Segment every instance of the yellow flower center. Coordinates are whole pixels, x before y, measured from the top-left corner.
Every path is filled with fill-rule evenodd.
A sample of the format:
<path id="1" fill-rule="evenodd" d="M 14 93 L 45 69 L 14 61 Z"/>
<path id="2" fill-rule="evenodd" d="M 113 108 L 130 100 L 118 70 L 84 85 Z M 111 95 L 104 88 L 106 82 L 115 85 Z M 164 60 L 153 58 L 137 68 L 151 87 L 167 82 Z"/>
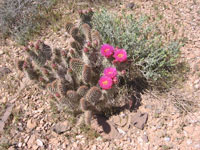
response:
<path id="1" fill-rule="evenodd" d="M 108 71 L 108 74 L 112 74 L 111 70 L 109 73 Z"/>
<path id="2" fill-rule="evenodd" d="M 104 50 L 104 52 L 108 52 L 110 50 L 108 48 Z"/>
<path id="3" fill-rule="evenodd" d="M 120 58 L 121 58 L 125 55 L 121 54 L 116 55 Z"/>
<path id="4" fill-rule="evenodd" d="M 101 82 L 103 83 L 103 85 L 107 85 L 108 83 L 107 79 L 106 81 Z"/>

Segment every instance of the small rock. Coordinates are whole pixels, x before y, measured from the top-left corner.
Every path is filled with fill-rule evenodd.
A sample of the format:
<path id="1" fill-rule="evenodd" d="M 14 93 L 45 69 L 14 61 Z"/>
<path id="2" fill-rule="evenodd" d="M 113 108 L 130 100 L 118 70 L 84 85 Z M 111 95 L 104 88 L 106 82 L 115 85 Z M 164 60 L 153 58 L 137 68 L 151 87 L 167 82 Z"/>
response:
<path id="1" fill-rule="evenodd" d="M 140 112 L 136 113 L 133 117 L 132 115 L 131 123 L 136 127 L 139 129 L 143 130 L 144 129 L 144 125 L 145 125 L 148 119 L 148 114 L 146 113 L 141 113 Z"/>
<path id="2" fill-rule="evenodd" d="M 188 146 L 189 145 L 192 144 L 192 140 L 190 139 L 189 138 L 186 142 Z"/>
<path id="3" fill-rule="evenodd" d="M 142 140 L 146 143 L 150 142 L 149 141 L 148 136 L 147 135 L 143 135 L 142 138 Z"/>
<path id="4" fill-rule="evenodd" d="M 171 140 L 170 137 L 164 137 L 164 140 L 165 142 L 169 142 Z"/>
<path id="5" fill-rule="evenodd" d="M 28 148 L 30 149 L 33 145 L 36 138 L 36 136 L 35 135 L 31 135 L 31 136 L 27 143 Z"/>
<path id="6" fill-rule="evenodd" d="M 36 139 L 38 140 L 36 141 L 38 146 L 43 147 L 43 143 L 40 139 Z"/>
<path id="7" fill-rule="evenodd" d="M 57 133 L 57 134 L 61 134 L 65 132 L 66 131 L 70 130 L 71 129 L 71 125 L 70 127 L 68 121 L 63 121 L 65 122 L 60 122 L 55 125 L 53 129 L 53 131 Z"/>
<path id="8" fill-rule="evenodd" d="M 0 51 L 0 55 L 4 54 L 4 53 L 1 49 Z"/>
<path id="9" fill-rule="evenodd" d="M 31 130 L 35 128 L 36 126 L 37 125 L 35 120 L 33 119 L 31 119 L 27 121 L 27 128 Z"/>
<path id="10" fill-rule="evenodd" d="M 85 136 L 81 135 L 77 135 L 76 138 L 79 139 L 83 138 Z"/>
<path id="11" fill-rule="evenodd" d="M 22 142 L 19 142 L 18 145 L 19 148 L 23 147 L 22 146 Z"/>
<path id="12" fill-rule="evenodd" d="M 148 109 L 152 110 L 154 106 L 152 105 L 145 105 L 145 108 Z"/>
<path id="13" fill-rule="evenodd" d="M 102 141 L 103 140 L 102 137 L 99 136 L 96 140 L 98 141 Z"/>
<path id="14" fill-rule="evenodd" d="M 196 89 L 199 89 L 200 88 L 200 84 L 198 84 L 194 85 L 195 90 Z"/>
<path id="15" fill-rule="evenodd" d="M 132 2 L 128 3 L 126 6 L 126 8 L 130 9 L 134 9 L 132 8 L 136 5 Z"/>
<path id="16" fill-rule="evenodd" d="M 0 67 L 0 78 L 12 72 L 11 71 L 9 68 L 5 67 Z"/>
<path id="17" fill-rule="evenodd" d="M 101 137 L 102 136 L 106 139 L 117 139 L 121 138 L 121 134 L 120 134 L 115 125 L 112 121 L 106 120 L 106 118 L 98 116 L 98 118 L 93 120 L 91 124 L 91 127 L 99 133 L 101 133 Z"/>
<path id="18" fill-rule="evenodd" d="M 124 134 L 126 134 L 122 129 L 118 128 L 117 129 L 120 134 L 126 135 Z"/>
<path id="19" fill-rule="evenodd" d="M 9 150 L 15 150 L 17 149 L 13 146 L 12 146 L 7 149 Z"/>
<path id="20" fill-rule="evenodd" d="M 97 149 L 95 144 L 94 146 L 93 144 L 92 149 L 92 150 L 96 150 Z"/>
<path id="21" fill-rule="evenodd" d="M 200 149 L 200 144 L 196 144 L 194 147 L 197 149 Z"/>

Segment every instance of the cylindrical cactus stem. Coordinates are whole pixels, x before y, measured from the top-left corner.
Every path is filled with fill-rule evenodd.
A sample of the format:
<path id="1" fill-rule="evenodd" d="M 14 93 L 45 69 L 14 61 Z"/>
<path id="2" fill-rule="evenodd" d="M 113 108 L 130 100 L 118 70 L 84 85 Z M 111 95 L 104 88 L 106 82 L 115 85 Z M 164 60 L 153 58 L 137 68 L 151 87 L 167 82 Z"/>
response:
<path id="1" fill-rule="evenodd" d="M 95 47 L 100 47 L 102 43 L 102 40 L 100 34 L 97 30 L 92 30 L 91 35 L 92 40 L 94 48 Z"/>
<path id="2" fill-rule="evenodd" d="M 84 111 L 88 110 L 87 102 L 85 98 L 81 98 L 80 101 L 80 107 L 82 111 Z"/>
<path id="3" fill-rule="evenodd" d="M 65 96 L 68 89 L 68 88 L 67 84 L 68 85 L 67 81 L 63 80 L 59 80 L 58 87 L 59 93 L 61 93 L 61 95 Z"/>
<path id="4" fill-rule="evenodd" d="M 67 69 L 69 67 L 68 63 L 70 58 L 68 56 L 68 51 L 66 50 L 62 50 L 61 53 L 61 58 L 62 62 L 65 66 Z"/>
<path id="5" fill-rule="evenodd" d="M 77 36 L 79 32 L 79 28 L 77 27 L 73 27 L 72 29 L 71 27 L 70 33 L 73 38 L 75 39 L 73 40 L 77 40 L 76 37 Z"/>
<path id="6" fill-rule="evenodd" d="M 95 86 L 94 86 L 87 92 L 86 97 L 87 101 L 91 103 L 92 105 L 96 105 L 99 101 L 102 95 L 102 90 Z"/>
<path id="7" fill-rule="evenodd" d="M 32 50 L 28 49 L 26 49 L 27 54 L 28 54 L 33 61 L 33 62 L 36 66 L 41 67 L 45 65 L 46 59 L 47 58 L 40 57 L 34 52 Z"/>
<path id="8" fill-rule="evenodd" d="M 48 93 L 54 94 L 58 92 L 58 80 L 55 80 L 51 83 L 47 84 L 47 90 L 50 92 Z"/>
<path id="9" fill-rule="evenodd" d="M 72 49 L 70 49 L 69 52 L 69 56 L 72 58 L 80 58 L 80 56 L 76 50 Z"/>
<path id="10" fill-rule="evenodd" d="M 85 84 L 89 84 L 91 80 L 92 75 L 92 71 L 91 67 L 87 66 L 89 65 L 84 65 L 82 73 L 82 80 Z"/>
<path id="11" fill-rule="evenodd" d="M 70 22 L 66 23 L 66 26 L 65 27 L 68 34 L 70 34 L 71 29 L 74 27 L 74 24 Z"/>
<path id="12" fill-rule="evenodd" d="M 24 72 L 25 71 L 27 75 L 30 80 L 38 80 L 39 75 L 37 73 L 34 69 L 30 67 L 30 65 L 26 62 L 24 62 L 23 67 Z"/>
<path id="13" fill-rule="evenodd" d="M 44 68 L 42 68 L 42 74 L 46 77 L 44 78 L 50 81 L 54 80 L 54 75 L 51 73 L 50 72 L 48 69 Z"/>
<path id="14" fill-rule="evenodd" d="M 21 71 L 23 71 L 23 66 L 25 61 L 21 60 L 18 60 L 17 63 L 17 68 Z"/>
<path id="15" fill-rule="evenodd" d="M 76 105 L 79 99 L 79 97 L 76 91 L 70 90 L 68 91 L 67 91 L 66 95 L 68 99 Z"/>
<path id="16" fill-rule="evenodd" d="M 43 56 L 48 60 L 51 60 L 52 54 L 52 50 L 50 46 L 45 44 L 43 41 L 42 44 L 41 42 Z"/>
<path id="17" fill-rule="evenodd" d="M 82 46 L 76 41 L 72 41 L 71 43 L 70 41 L 70 46 L 74 49 L 75 49 L 77 53 L 81 56 L 82 55 L 82 51 L 80 50 L 82 50 Z"/>
<path id="18" fill-rule="evenodd" d="M 80 59 L 72 58 L 70 61 L 69 65 L 73 72 L 77 74 L 79 76 L 81 76 L 84 64 Z"/>
<path id="19" fill-rule="evenodd" d="M 86 41 L 87 42 L 92 40 L 91 37 L 91 28 L 88 24 L 84 23 L 83 25 L 82 23 L 81 29 L 84 35 L 85 35 Z"/>
<path id="20" fill-rule="evenodd" d="M 61 50 L 58 48 L 54 48 L 53 51 L 53 53 L 56 57 L 61 58 Z"/>
<path id="21" fill-rule="evenodd" d="M 84 86 L 80 86 L 77 90 L 77 92 L 80 97 L 84 97 L 89 89 L 87 86 L 83 85 Z"/>
<path id="22" fill-rule="evenodd" d="M 90 110 L 88 110 L 84 112 L 85 120 L 85 124 L 89 126 L 90 124 L 91 126 L 92 115 L 92 111 Z"/>

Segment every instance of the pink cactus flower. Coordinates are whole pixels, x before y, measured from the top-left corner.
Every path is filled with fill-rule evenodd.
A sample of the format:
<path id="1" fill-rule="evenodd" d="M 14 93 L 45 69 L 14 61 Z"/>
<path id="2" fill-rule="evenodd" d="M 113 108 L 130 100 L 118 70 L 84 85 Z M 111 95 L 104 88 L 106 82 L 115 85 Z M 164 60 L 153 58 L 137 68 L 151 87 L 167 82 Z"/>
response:
<path id="1" fill-rule="evenodd" d="M 113 85 L 112 80 L 111 78 L 106 76 L 102 76 L 99 81 L 99 84 L 101 88 L 107 90 L 112 88 L 112 83 Z"/>
<path id="2" fill-rule="evenodd" d="M 116 61 L 121 62 L 125 62 L 127 59 L 127 54 L 125 50 L 123 49 L 119 49 L 114 52 L 114 56 L 112 57 L 114 57 Z"/>
<path id="3" fill-rule="evenodd" d="M 116 77 L 113 78 L 113 83 L 116 84 L 118 83 L 118 78 Z"/>
<path id="4" fill-rule="evenodd" d="M 112 46 L 108 44 L 105 44 L 101 46 L 101 52 L 102 56 L 106 56 L 104 57 L 108 58 L 112 55 L 114 51 L 114 47 L 112 47 Z"/>
<path id="5" fill-rule="evenodd" d="M 110 67 L 106 68 L 104 70 L 104 75 L 109 77 L 112 78 L 116 77 L 117 73 L 117 72 L 116 68 Z"/>

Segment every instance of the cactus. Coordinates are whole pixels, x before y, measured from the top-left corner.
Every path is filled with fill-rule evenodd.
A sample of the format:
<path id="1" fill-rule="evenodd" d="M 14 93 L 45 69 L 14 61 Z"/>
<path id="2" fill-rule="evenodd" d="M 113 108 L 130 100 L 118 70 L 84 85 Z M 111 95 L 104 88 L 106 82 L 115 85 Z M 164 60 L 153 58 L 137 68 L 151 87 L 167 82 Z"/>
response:
<path id="1" fill-rule="evenodd" d="M 76 50 L 76 53 L 77 51 L 80 56 L 82 55 L 81 51 L 82 53 L 81 49 L 82 51 L 82 46 L 76 41 L 72 41 L 70 44 L 72 48 Z"/>
<path id="2" fill-rule="evenodd" d="M 70 22 L 66 23 L 66 26 L 65 27 L 68 34 L 72 33 L 71 32 L 71 30 L 74 26 L 74 24 Z"/>
<path id="3" fill-rule="evenodd" d="M 100 34 L 97 30 L 92 30 L 91 35 L 91 37 L 93 44 L 94 47 L 100 47 L 102 44 L 102 40 Z"/>
<path id="4" fill-rule="evenodd" d="M 82 31 L 85 36 L 86 40 L 87 41 L 85 42 L 92 41 L 91 36 L 91 27 L 89 25 L 85 23 L 85 25 L 84 23 L 81 27 Z"/>
<path id="5" fill-rule="evenodd" d="M 69 65 L 73 72 L 74 72 L 79 75 L 81 75 L 83 68 L 84 64 L 80 59 L 72 58 L 69 63 Z"/>
<path id="6" fill-rule="evenodd" d="M 76 102 L 79 100 L 79 97 L 76 91 L 70 90 L 68 91 L 67 91 L 66 95 L 71 101 Z"/>
<path id="7" fill-rule="evenodd" d="M 82 111 L 84 111 L 88 110 L 88 105 L 86 100 L 84 99 L 86 98 L 81 98 L 80 101 L 80 106 Z"/>
<path id="8" fill-rule="evenodd" d="M 77 90 L 77 92 L 80 97 L 84 97 L 89 89 L 87 86 L 83 85 L 84 86 L 80 86 Z"/>
<path id="9" fill-rule="evenodd" d="M 117 65 L 116 69 L 120 71 L 118 66 L 121 65 L 124 71 L 128 65 L 124 63 L 125 64 L 112 64 L 113 56 L 108 59 L 102 56 L 100 52 L 100 48 L 102 43 L 101 37 L 98 31 L 93 29 L 90 24 L 90 21 L 93 14 L 92 10 L 80 11 L 80 24 L 76 25 L 69 22 L 66 25 L 66 30 L 70 36 L 67 45 L 66 49 L 56 48 L 52 49 L 42 41 L 38 40 L 35 44 L 31 43 L 25 47 L 26 54 L 29 56 L 24 60 L 19 60 L 17 64 L 19 70 L 27 74 L 30 80 L 33 80 L 40 87 L 47 90 L 57 101 L 63 107 L 67 106 L 68 110 L 73 113 L 77 112 L 84 113 L 84 117 L 86 125 L 90 125 L 91 121 L 93 115 L 100 114 L 104 113 L 105 110 L 110 108 L 113 106 L 119 106 L 119 101 L 121 102 L 122 97 L 123 93 L 118 91 L 127 87 L 113 88 L 116 86 L 121 85 L 114 82 L 114 79 L 110 79 L 112 84 L 117 84 L 112 86 L 112 89 L 107 91 L 100 88 L 98 83 L 101 75 L 106 67 L 113 66 Z M 124 79 L 120 72 L 119 76 Z"/>
<path id="10" fill-rule="evenodd" d="M 86 125 L 90 125 L 91 123 L 92 115 L 92 111 L 90 110 L 88 110 L 84 112 L 85 122 Z"/>
<path id="11" fill-rule="evenodd" d="M 88 65 L 84 65 L 82 73 L 82 79 L 85 84 L 89 84 L 91 80 L 92 74 L 91 66 L 90 68 Z"/>
<path id="12" fill-rule="evenodd" d="M 17 63 L 17 67 L 20 71 L 24 71 L 23 70 L 24 61 L 22 60 L 18 60 Z"/>
<path id="13" fill-rule="evenodd" d="M 87 92 L 86 97 L 87 101 L 93 104 L 94 105 L 98 103 L 99 102 L 102 95 L 102 92 L 100 88 L 99 90 L 99 88 L 95 86 L 93 87 Z"/>

